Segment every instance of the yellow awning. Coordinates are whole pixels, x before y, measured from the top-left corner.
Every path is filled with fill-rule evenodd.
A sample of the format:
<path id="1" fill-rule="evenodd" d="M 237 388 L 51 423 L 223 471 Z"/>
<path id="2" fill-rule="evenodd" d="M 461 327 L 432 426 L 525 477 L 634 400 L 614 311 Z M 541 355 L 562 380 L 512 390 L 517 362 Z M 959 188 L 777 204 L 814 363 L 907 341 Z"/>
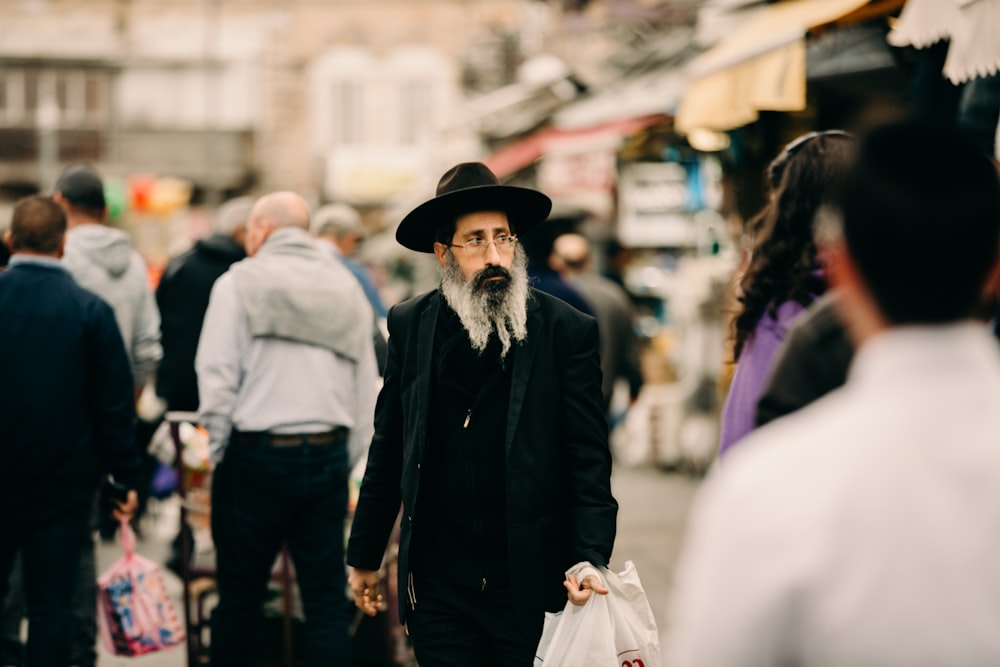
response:
<path id="1" fill-rule="evenodd" d="M 806 51 L 805 36 L 810 29 L 833 22 L 867 4 L 869 0 L 789 0 L 767 6 L 714 47 L 694 60 L 689 69 L 689 81 L 680 103 L 675 121 L 676 130 L 685 133 L 697 128 L 725 130 L 741 126 L 757 120 L 759 110 L 791 111 L 804 109 L 806 104 Z"/>

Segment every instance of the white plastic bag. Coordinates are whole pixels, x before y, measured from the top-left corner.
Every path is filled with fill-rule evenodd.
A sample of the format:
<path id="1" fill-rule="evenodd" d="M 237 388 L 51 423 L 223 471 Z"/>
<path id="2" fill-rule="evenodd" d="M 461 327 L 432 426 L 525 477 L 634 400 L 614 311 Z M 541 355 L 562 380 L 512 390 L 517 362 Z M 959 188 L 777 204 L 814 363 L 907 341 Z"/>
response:
<path id="1" fill-rule="evenodd" d="M 616 573 L 604 568 L 587 568 L 575 573 L 579 580 L 596 573 L 610 592 L 606 595 L 593 594 L 584 606 L 578 606 L 568 602 L 562 612 L 546 613 L 542 636 L 535 656 L 534 667 L 663 667 L 657 627 L 633 562 L 628 560 L 622 572 Z"/>

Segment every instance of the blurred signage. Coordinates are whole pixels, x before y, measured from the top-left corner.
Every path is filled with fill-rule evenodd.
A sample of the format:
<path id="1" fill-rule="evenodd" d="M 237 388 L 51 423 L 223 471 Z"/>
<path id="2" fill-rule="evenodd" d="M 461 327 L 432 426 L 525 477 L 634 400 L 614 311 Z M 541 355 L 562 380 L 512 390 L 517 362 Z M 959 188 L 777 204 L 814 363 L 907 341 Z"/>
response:
<path id="1" fill-rule="evenodd" d="M 610 196 L 616 180 L 616 168 L 614 152 L 609 151 L 577 153 L 558 153 L 547 156 L 540 165 L 539 182 L 541 190 L 554 197 L 584 193 L 602 192 Z"/>
<path id="2" fill-rule="evenodd" d="M 328 199 L 354 201 L 381 202 L 422 192 L 430 169 L 424 155 L 416 151 L 400 150 L 379 151 L 369 148 L 363 151 L 341 149 L 333 151 L 328 155 L 324 191 Z"/>
<path id="3" fill-rule="evenodd" d="M 659 163 L 637 163 L 622 165 L 619 177 L 619 204 L 618 237 L 623 245 L 634 247 L 666 247 L 689 246 L 695 242 L 694 223 L 688 209 L 690 199 L 688 170 L 678 162 Z"/>

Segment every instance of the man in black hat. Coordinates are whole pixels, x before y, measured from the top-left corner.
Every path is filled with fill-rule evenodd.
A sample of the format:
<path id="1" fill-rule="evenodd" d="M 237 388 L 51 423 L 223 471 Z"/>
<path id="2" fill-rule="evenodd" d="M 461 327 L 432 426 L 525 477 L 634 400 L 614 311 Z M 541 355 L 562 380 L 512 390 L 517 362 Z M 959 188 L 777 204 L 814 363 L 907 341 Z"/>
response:
<path id="1" fill-rule="evenodd" d="M 442 268 L 440 288 L 395 306 L 388 315 L 389 347 L 384 383 L 376 408 L 375 430 L 348 547 L 349 580 L 359 608 L 374 616 L 381 601 L 378 572 L 389 535 L 402 503 L 398 576 L 401 617 L 407 625 L 419 663 L 427 665 L 531 665 L 546 611 L 561 609 L 567 598 L 580 605 L 594 592 L 607 592 L 592 576 L 579 582 L 574 574 L 582 564 L 607 566 L 615 537 L 617 506 L 610 489 L 611 460 L 602 398 L 596 321 L 557 299 L 530 288 L 517 234 L 526 234 L 546 219 L 552 203 L 538 191 L 501 185 L 485 165 L 467 162 L 450 169 L 439 182 L 437 196 L 412 210 L 400 224 L 395 238 L 408 249 L 435 254 Z"/>

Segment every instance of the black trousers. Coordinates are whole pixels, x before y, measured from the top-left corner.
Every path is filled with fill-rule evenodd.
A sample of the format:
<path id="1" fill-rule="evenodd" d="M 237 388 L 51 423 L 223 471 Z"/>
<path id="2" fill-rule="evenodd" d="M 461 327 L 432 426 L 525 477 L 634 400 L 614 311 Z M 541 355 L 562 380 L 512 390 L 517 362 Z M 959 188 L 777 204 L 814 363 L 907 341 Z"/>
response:
<path id="1" fill-rule="evenodd" d="M 459 587 L 437 579 L 413 574 L 407 616 L 407 627 L 412 640 L 415 656 L 421 667 L 531 667 L 542 631 L 544 611 L 517 599 L 509 589 L 480 591 L 474 588 Z"/>
<path id="2" fill-rule="evenodd" d="M 283 543 L 287 543 L 295 569 L 305 614 L 305 654 L 307 667 L 346 667 L 350 662 L 344 554 L 344 524 L 347 508 L 347 486 L 348 468 L 346 445 L 275 448 L 254 448 L 231 442 L 213 476 L 212 503 L 212 532 L 217 551 L 217 580 L 220 601 L 212 616 L 211 660 L 213 667 L 252 667 L 257 649 L 256 641 L 261 627 L 261 609 L 273 565 Z"/>
<path id="3" fill-rule="evenodd" d="M 78 563 L 86 549 L 94 550 L 90 540 L 90 508 L 84 507 L 60 515 L 43 523 L 25 526 L 0 525 L 0 600 L 6 593 L 15 555 L 19 550 L 22 556 L 24 589 L 29 627 L 26 659 L 28 667 L 64 667 L 69 663 L 73 629 L 73 608 L 75 581 L 78 574 Z M 90 603 L 96 610 L 96 592 Z"/>

